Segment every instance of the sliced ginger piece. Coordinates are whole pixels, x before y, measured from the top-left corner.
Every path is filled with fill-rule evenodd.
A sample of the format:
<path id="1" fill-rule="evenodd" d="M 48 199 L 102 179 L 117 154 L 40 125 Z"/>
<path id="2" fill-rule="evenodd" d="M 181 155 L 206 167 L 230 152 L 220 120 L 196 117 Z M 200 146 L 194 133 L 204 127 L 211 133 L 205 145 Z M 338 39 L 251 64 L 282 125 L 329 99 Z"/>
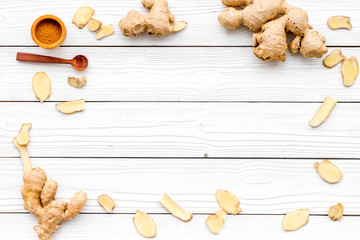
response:
<path id="1" fill-rule="evenodd" d="M 357 58 L 352 56 L 352 57 L 349 58 L 342 62 L 341 69 L 342 76 L 343 80 L 343 84 L 347 87 L 348 87 L 352 86 L 356 79 L 358 75 L 359 71 L 359 67 L 358 63 Z"/>
<path id="2" fill-rule="evenodd" d="M 136 229 L 141 236 L 148 238 L 153 238 L 156 236 L 157 232 L 157 228 L 155 223 L 153 219 L 146 213 L 142 212 L 139 210 L 137 210 L 135 216 L 133 217 L 133 221 Z"/>
<path id="3" fill-rule="evenodd" d="M 51 82 L 49 78 L 46 74 L 45 72 L 37 72 L 34 76 L 32 80 L 32 87 L 36 97 L 40 102 L 44 102 L 47 98 L 48 99 L 51 93 Z"/>
<path id="4" fill-rule="evenodd" d="M 239 208 L 240 203 L 239 199 L 233 194 L 225 190 L 219 189 L 216 193 L 216 198 L 219 205 L 225 212 L 231 214 L 235 215 L 240 213 L 242 211 L 240 207 Z"/>
<path id="5" fill-rule="evenodd" d="M 220 209 L 216 211 L 215 215 L 219 217 L 220 217 L 225 221 L 227 217 L 227 213 L 221 209 Z"/>
<path id="6" fill-rule="evenodd" d="M 96 34 L 96 39 L 100 40 L 101 39 L 103 38 L 111 35 L 114 34 L 115 31 L 113 25 L 111 24 L 110 24 L 103 26 Z"/>
<path id="7" fill-rule="evenodd" d="M 282 222 L 283 229 L 286 231 L 294 231 L 299 229 L 308 223 L 309 213 L 309 209 L 300 209 L 291 212 L 285 215 Z"/>
<path id="8" fill-rule="evenodd" d="M 63 113 L 67 114 L 71 114 L 76 112 L 83 111 L 85 108 L 85 101 L 84 99 L 80 99 L 80 100 L 69 101 L 67 102 L 59 103 L 55 105 L 56 109 Z"/>
<path id="9" fill-rule="evenodd" d="M 208 228 L 212 233 L 217 234 L 219 233 L 223 226 L 227 216 L 227 213 L 221 209 L 220 209 L 216 211 L 215 215 L 209 215 L 205 222 Z"/>
<path id="10" fill-rule="evenodd" d="M 321 163 L 315 162 L 314 165 L 318 173 L 323 180 L 329 183 L 337 183 L 341 180 L 343 176 L 341 172 L 336 165 L 325 159 Z"/>
<path id="11" fill-rule="evenodd" d="M 335 49 L 335 50 L 331 52 L 328 56 L 325 57 L 323 61 L 323 65 L 328 68 L 332 68 L 342 61 L 346 59 L 346 58 L 342 53 L 340 49 Z"/>
<path id="12" fill-rule="evenodd" d="M 26 146 L 30 141 L 29 132 L 32 125 L 31 123 L 26 123 L 28 124 L 23 123 L 25 124 L 22 124 L 21 128 L 16 138 L 17 142 L 21 145 Z"/>
<path id="13" fill-rule="evenodd" d="M 107 213 L 112 213 L 114 208 L 115 208 L 116 205 L 112 198 L 105 194 L 98 196 L 98 202 L 104 209 Z"/>
<path id="14" fill-rule="evenodd" d="M 97 31 L 101 28 L 103 24 L 102 22 L 92 18 L 88 23 L 88 27 L 91 32 L 93 32 Z"/>
<path id="15" fill-rule="evenodd" d="M 330 17 L 327 21 L 327 25 L 328 25 L 330 29 L 334 30 L 339 29 L 351 29 L 352 27 L 351 23 L 350 22 L 350 17 L 344 16 L 332 16 L 334 17 Z"/>
<path id="16" fill-rule="evenodd" d="M 341 203 L 337 203 L 339 204 L 334 205 L 329 208 L 328 215 L 330 219 L 334 221 L 341 220 L 343 216 L 344 211 L 344 207 Z"/>
<path id="17" fill-rule="evenodd" d="M 173 26 L 174 32 L 178 32 L 186 28 L 187 26 L 187 22 L 183 21 L 177 21 L 179 22 L 175 22 Z"/>
<path id="18" fill-rule="evenodd" d="M 95 12 L 92 8 L 87 6 L 82 6 L 84 7 L 80 7 L 75 13 L 73 17 L 72 22 L 73 23 L 80 29 L 87 25 L 90 20 L 94 14 Z"/>
<path id="19" fill-rule="evenodd" d="M 316 127 L 317 127 L 320 125 L 327 119 L 335 105 L 338 102 L 329 95 L 325 98 L 325 99 L 321 106 L 316 113 L 310 122 L 310 125 L 315 128 Z"/>
<path id="20" fill-rule="evenodd" d="M 215 234 L 218 234 L 222 228 L 224 224 L 224 220 L 223 218 L 216 215 L 209 215 L 205 221 L 206 225 L 210 231 L 211 232 Z"/>
<path id="21" fill-rule="evenodd" d="M 17 140 L 17 138 L 14 138 L 12 142 L 13 142 L 13 144 L 18 150 L 23 163 L 24 172 L 30 172 L 32 170 L 32 166 L 29 155 L 26 145 L 20 145 Z"/>
<path id="22" fill-rule="evenodd" d="M 86 84 L 87 80 L 87 78 L 85 77 L 78 78 L 72 77 L 68 77 L 68 84 L 73 87 L 76 88 L 81 88 Z"/>
<path id="23" fill-rule="evenodd" d="M 172 214 L 176 217 L 185 222 L 192 220 L 193 216 L 194 215 L 190 212 L 187 212 L 177 204 L 165 193 L 164 193 L 161 198 L 160 201 L 161 205 L 166 209 Z"/>

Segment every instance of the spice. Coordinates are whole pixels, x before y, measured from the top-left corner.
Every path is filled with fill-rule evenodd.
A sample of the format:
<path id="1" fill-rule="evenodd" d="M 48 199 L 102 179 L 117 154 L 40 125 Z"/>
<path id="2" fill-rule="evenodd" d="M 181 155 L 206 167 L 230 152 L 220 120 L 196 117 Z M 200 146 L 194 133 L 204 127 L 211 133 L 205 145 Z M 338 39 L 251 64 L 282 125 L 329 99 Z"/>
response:
<path id="1" fill-rule="evenodd" d="M 35 35 L 39 42 L 46 44 L 52 44 L 57 42 L 60 38 L 62 33 L 62 29 L 60 24 L 56 21 L 51 19 L 45 19 L 38 24 L 35 30 Z"/>

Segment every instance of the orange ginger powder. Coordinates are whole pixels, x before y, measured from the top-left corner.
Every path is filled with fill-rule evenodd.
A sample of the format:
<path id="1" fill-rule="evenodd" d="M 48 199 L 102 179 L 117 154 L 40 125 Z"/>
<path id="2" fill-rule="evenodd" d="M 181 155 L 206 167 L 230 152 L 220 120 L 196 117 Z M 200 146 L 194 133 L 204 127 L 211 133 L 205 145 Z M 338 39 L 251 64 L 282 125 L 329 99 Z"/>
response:
<path id="1" fill-rule="evenodd" d="M 35 30 L 35 35 L 38 40 L 42 43 L 47 44 L 52 44 L 57 42 L 60 38 L 62 33 L 62 29 L 60 24 L 56 21 L 51 19 L 45 19 L 38 24 Z"/>

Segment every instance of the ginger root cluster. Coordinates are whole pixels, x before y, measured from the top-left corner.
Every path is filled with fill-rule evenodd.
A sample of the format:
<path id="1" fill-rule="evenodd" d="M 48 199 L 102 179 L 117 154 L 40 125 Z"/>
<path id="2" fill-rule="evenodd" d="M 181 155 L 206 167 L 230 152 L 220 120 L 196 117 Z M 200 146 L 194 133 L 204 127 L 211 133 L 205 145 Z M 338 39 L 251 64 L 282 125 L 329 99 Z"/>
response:
<path id="1" fill-rule="evenodd" d="M 258 32 L 253 35 L 254 54 L 262 60 L 285 61 L 286 59 L 285 53 L 288 47 L 286 40 L 286 32 L 292 32 L 295 36 L 293 40 L 289 43 L 289 48 L 292 53 L 296 53 L 300 52 L 306 58 L 314 57 L 321 58 L 327 51 L 325 44 L 325 38 L 317 33 L 308 22 L 308 16 L 305 11 L 289 4 L 284 0 L 222 0 L 223 4 L 229 7 L 223 13 L 219 15 L 218 20 L 222 26 L 230 30 L 235 30 L 241 25 L 246 26 L 254 32 Z M 233 7 L 240 7 L 245 5 L 245 8 L 239 10 Z"/>
<path id="2" fill-rule="evenodd" d="M 146 30 L 149 35 L 165 35 L 180 31 L 184 29 L 187 25 L 187 23 L 183 21 L 175 22 L 175 16 L 170 12 L 167 0 L 142 0 L 142 5 L 146 8 L 151 10 L 148 14 L 142 14 L 135 10 L 131 10 L 127 15 L 127 16 L 120 21 L 119 24 L 120 29 L 125 36 L 129 37 L 136 36 L 140 34 Z"/>

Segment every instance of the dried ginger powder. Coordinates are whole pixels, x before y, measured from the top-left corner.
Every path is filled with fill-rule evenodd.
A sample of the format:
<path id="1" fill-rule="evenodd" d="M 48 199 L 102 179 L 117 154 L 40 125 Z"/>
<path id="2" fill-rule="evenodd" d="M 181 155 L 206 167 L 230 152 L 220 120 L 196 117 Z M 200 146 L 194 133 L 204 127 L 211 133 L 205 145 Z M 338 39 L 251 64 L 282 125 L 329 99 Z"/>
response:
<path id="1" fill-rule="evenodd" d="M 60 38 L 62 33 L 62 29 L 60 24 L 56 21 L 51 19 L 45 19 L 38 24 L 35 31 L 36 38 L 37 38 L 39 42 L 46 44 L 52 44 L 57 42 Z"/>

